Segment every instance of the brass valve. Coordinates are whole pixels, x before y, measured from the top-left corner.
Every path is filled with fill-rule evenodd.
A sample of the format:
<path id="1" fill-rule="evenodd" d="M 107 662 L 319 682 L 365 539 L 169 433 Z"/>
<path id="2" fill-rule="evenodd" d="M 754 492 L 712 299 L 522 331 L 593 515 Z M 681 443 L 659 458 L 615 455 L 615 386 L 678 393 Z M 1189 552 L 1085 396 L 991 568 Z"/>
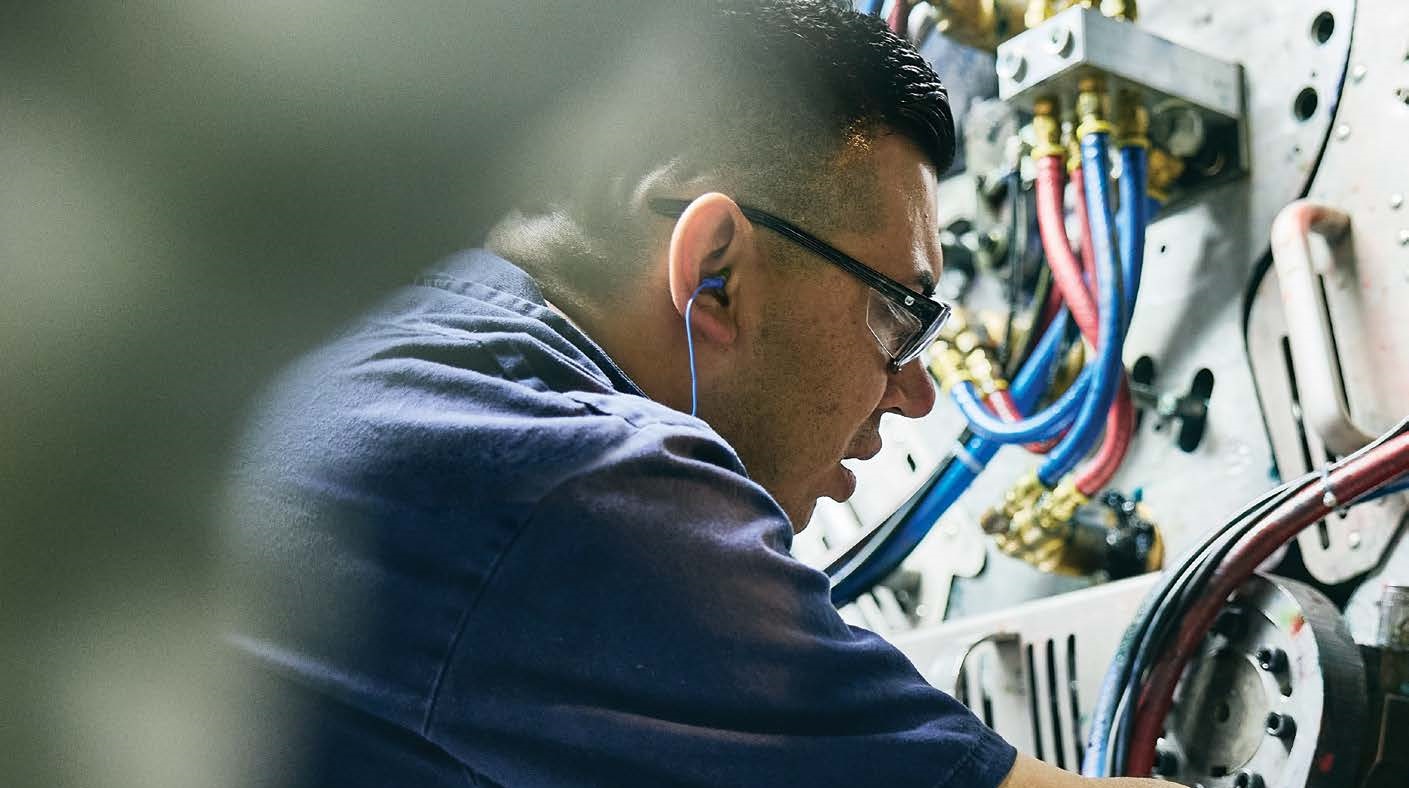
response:
<path id="1" fill-rule="evenodd" d="M 966 367 L 963 354 L 955 348 L 953 344 L 942 339 L 935 342 L 930 348 L 928 369 L 939 384 L 942 390 L 946 393 L 961 382 L 972 382 L 973 378 Z"/>
<path id="2" fill-rule="evenodd" d="M 988 396 L 1008 387 L 1007 381 L 1002 378 L 1001 371 L 984 347 L 977 347 L 966 356 L 966 366 L 973 381 L 983 395 Z"/>
<path id="3" fill-rule="evenodd" d="M 1030 511 L 1047 488 L 1039 480 L 1035 471 L 1031 471 L 1018 479 L 1014 485 L 1005 495 L 1002 503 L 985 511 L 980 520 L 983 529 L 989 534 L 1001 534 L 1013 532 L 1014 517 L 1025 511 Z"/>
<path id="4" fill-rule="evenodd" d="M 1058 11 L 1061 4 L 1056 0 L 1030 0 L 1023 18 L 1026 27 L 1030 28 L 1035 27 L 1053 16 Z"/>

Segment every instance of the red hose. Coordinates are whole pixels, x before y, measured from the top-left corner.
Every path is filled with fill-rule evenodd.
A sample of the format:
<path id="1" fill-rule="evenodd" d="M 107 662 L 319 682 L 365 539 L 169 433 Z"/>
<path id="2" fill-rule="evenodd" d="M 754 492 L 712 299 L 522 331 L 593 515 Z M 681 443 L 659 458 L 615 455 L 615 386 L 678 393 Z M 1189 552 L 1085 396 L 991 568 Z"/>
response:
<path id="1" fill-rule="evenodd" d="M 887 19 L 887 25 L 894 34 L 903 38 L 907 38 L 907 23 L 912 3 L 908 0 L 895 0 Z"/>
<path id="2" fill-rule="evenodd" d="M 1062 190 L 1063 186 L 1062 177 L 1063 161 L 1060 155 L 1044 156 L 1037 161 L 1036 196 L 1039 230 L 1054 283 L 1065 301 L 1082 334 L 1093 347 L 1098 346 L 1098 308 L 1084 280 L 1082 265 L 1072 251 L 1064 226 Z M 1084 235 L 1089 236 L 1089 229 Z"/>
<path id="3" fill-rule="evenodd" d="M 1305 528 L 1331 513 L 1335 500 L 1330 507 L 1322 496 L 1330 489 L 1340 501 L 1349 501 L 1409 471 L 1409 432 L 1395 437 L 1329 473 L 1326 483 L 1312 483 L 1267 515 L 1259 526 L 1236 544 L 1212 576 L 1206 588 L 1184 614 L 1181 626 L 1170 647 L 1154 666 L 1140 695 L 1125 774 L 1146 775 L 1151 772 L 1155 756 L 1155 745 L 1171 705 L 1173 691 L 1191 656 L 1197 651 L 1216 616 L 1231 595 L 1267 557 Z"/>
<path id="4" fill-rule="evenodd" d="M 1098 492 L 1111 480 L 1127 453 L 1134 432 L 1134 410 L 1126 375 L 1122 372 L 1119 389 L 1107 417 L 1103 442 L 1096 456 L 1080 470 L 1075 480 L 1078 491 L 1089 498 Z"/>
<path id="5" fill-rule="evenodd" d="M 1089 216 L 1084 192 L 1082 168 L 1079 166 L 1072 169 L 1069 176 L 1072 183 L 1077 187 L 1073 189 L 1074 210 L 1081 230 L 1080 247 L 1081 258 L 1086 277 L 1091 287 L 1095 288 L 1096 278 L 1096 269 L 1093 244 L 1091 236 Z"/>

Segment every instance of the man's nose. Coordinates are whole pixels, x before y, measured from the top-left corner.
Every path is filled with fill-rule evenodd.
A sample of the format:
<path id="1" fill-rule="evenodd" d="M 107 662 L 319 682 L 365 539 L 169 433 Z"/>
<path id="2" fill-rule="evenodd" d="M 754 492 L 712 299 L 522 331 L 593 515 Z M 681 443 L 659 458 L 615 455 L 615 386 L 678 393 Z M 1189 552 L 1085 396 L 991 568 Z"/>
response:
<path id="1" fill-rule="evenodd" d="M 890 375 L 883 409 L 896 412 L 908 418 L 920 418 L 928 414 L 934 407 L 936 400 L 936 388 L 930 375 L 920 359 L 916 359 Z"/>

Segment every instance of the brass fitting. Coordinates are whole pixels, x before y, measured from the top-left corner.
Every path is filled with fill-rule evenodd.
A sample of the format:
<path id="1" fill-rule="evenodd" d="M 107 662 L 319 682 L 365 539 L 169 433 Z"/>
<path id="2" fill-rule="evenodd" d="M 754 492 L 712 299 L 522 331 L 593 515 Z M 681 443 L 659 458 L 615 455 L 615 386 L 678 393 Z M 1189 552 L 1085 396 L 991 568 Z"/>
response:
<path id="1" fill-rule="evenodd" d="M 1105 89 L 1104 80 L 1099 77 L 1085 77 L 1078 84 L 1078 94 L 1076 107 L 1079 124 L 1076 132 L 1077 138 L 1084 138 L 1089 134 L 1101 132 L 1110 133 L 1114 131 L 1114 126 L 1109 122 L 1110 112 L 1110 98 Z"/>
<path id="2" fill-rule="evenodd" d="M 1105 16 L 1129 22 L 1136 21 L 1138 11 L 1136 0 L 1102 0 L 1100 9 Z"/>
<path id="3" fill-rule="evenodd" d="M 1075 133 L 1075 127 L 1068 123 L 1064 129 L 1064 138 L 1067 158 L 1066 161 L 1067 171 L 1069 175 L 1078 169 L 1082 167 L 1082 158 L 1079 141 Z"/>
<path id="4" fill-rule="evenodd" d="M 1058 0 L 1030 0 L 1023 18 L 1026 27 L 1030 28 L 1035 27 L 1055 15 L 1059 6 Z"/>
<path id="5" fill-rule="evenodd" d="M 1000 534 L 1007 533 L 1011 538 L 1015 533 L 1015 526 L 1031 515 L 1031 511 L 1041 496 L 1047 489 L 1037 477 L 1036 471 L 1030 471 L 1018 479 L 999 505 L 988 510 L 981 516 L 980 521 L 985 531 L 992 534 Z M 1029 514 L 1018 517 L 1022 511 Z"/>
<path id="6" fill-rule="evenodd" d="M 949 38 L 972 47 L 994 51 L 1000 43 L 1026 30 L 1025 15 L 1029 9 L 1029 0 L 931 0 L 937 31 Z"/>
<path id="7" fill-rule="evenodd" d="M 973 378 L 966 367 L 963 355 L 950 343 L 940 340 L 930 347 L 928 368 L 944 392 L 948 393 L 954 386 L 962 382 L 972 382 Z"/>
<path id="8" fill-rule="evenodd" d="M 983 395 L 988 396 L 1007 388 L 1008 382 L 1001 377 L 1001 371 L 985 349 L 978 346 L 966 356 L 966 367 L 973 381 Z"/>
<path id="9" fill-rule="evenodd" d="M 1061 144 L 1061 130 L 1057 104 L 1052 98 L 1044 97 L 1034 103 L 1034 117 L 1032 123 L 1034 141 L 1031 153 L 1032 158 L 1036 160 L 1050 156 L 1065 156 L 1066 150 Z"/>
<path id="10" fill-rule="evenodd" d="M 1147 194 L 1163 202 L 1167 202 L 1169 197 L 1168 190 L 1179 178 L 1183 173 L 1185 166 L 1182 160 L 1159 148 L 1155 147 L 1150 150 L 1147 169 Z"/>
<path id="11" fill-rule="evenodd" d="M 1131 90 L 1122 90 L 1119 95 L 1116 104 L 1117 109 L 1116 120 L 1118 143 L 1120 147 L 1138 146 L 1148 149 L 1151 144 L 1148 136 L 1149 124 L 1149 112 L 1142 102 L 1138 93 Z"/>
<path id="12" fill-rule="evenodd" d="M 1089 501 L 1088 497 L 1080 492 L 1075 485 L 1074 477 L 1068 474 L 1052 491 L 1049 495 L 1043 497 L 1038 506 L 1038 517 L 1044 529 L 1050 532 L 1068 529 L 1077 509 Z"/>

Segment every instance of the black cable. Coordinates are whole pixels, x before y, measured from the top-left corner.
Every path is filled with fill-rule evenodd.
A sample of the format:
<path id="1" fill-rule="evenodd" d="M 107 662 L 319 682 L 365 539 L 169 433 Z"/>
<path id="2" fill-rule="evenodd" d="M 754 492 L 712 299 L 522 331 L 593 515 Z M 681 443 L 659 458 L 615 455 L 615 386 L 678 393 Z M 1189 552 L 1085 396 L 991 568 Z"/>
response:
<path id="1" fill-rule="evenodd" d="M 1006 253 L 1008 311 L 1006 315 L 1004 336 L 998 355 L 998 367 L 1005 370 L 1009 368 L 1013 349 L 1013 324 L 1019 305 L 1022 277 L 1025 268 L 1026 248 L 1027 243 L 1023 208 L 1025 201 L 1022 192 L 1022 181 L 1020 170 L 1015 169 L 1006 177 L 1009 206 L 1009 222 L 1008 245 Z"/>

